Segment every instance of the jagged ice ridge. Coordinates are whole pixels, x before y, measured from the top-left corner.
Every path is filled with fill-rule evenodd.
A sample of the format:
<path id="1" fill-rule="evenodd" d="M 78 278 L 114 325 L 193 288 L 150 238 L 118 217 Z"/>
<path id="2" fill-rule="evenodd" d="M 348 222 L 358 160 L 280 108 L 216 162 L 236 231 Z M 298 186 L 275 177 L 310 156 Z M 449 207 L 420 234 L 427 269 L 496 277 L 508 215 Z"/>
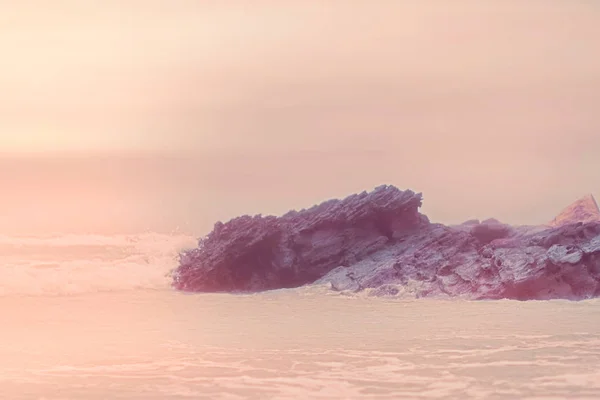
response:
<path id="1" fill-rule="evenodd" d="M 328 284 L 334 291 L 361 291 L 367 289 L 374 295 L 394 295 L 403 287 L 411 287 L 416 297 L 439 296 L 459 296 L 475 299 L 584 299 L 600 296 L 600 212 L 593 196 L 587 196 L 568 207 L 548 225 L 534 226 L 510 226 L 493 219 L 482 221 L 469 221 L 457 227 L 434 223 L 418 211 L 422 203 L 422 195 L 409 190 L 402 191 L 393 186 L 380 186 L 372 191 L 352 195 L 342 200 L 331 200 L 305 210 L 290 212 L 281 217 L 267 216 L 242 216 L 225 223 L 218 222 L 211 233 L 199 241 L 198 248 L 182 253 L 179 266 L 173 273 L 173 286 L 179 290 L 199 292 L 250 292 L 296 287 L 311 283 Z"/>

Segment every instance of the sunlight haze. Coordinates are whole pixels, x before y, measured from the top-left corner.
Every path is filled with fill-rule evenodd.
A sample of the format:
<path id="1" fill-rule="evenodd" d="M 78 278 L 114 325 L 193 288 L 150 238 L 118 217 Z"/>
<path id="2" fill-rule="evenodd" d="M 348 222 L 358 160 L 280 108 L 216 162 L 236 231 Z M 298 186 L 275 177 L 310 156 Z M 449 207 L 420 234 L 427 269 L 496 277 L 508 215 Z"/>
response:
<path id="1" fill-rule="evenodd" d="M 453 3 L 386 1 L 222 1 L 56 1 L 51 4 L 32 0 L 0 3 L 0 45 L 4 51 L 0 71 L 0 154 L 12 167 L 3 190 L 11 193 L 0 202 L 7 215 L 2 217 L 4 229 L 79 230 L 128 229 L 172 230 L 182 226 L 194 233 L 204 233 L 216 219 L 226 219 L 242 213 L 278 213 L 387 183 L 425 193 L 424 211 L 434 220 L 452 222 L 492 216 L 514 223 L 542 223 L 552 218 L 564 205 L 587 193 L 599 193 L 600 103 L 599 4 L 582 1 L 458 1 Z M 102 165 L 112 165 L 118 172 L 110 172 Z M 93 192 L 79 190 L 89 184 Z"/>

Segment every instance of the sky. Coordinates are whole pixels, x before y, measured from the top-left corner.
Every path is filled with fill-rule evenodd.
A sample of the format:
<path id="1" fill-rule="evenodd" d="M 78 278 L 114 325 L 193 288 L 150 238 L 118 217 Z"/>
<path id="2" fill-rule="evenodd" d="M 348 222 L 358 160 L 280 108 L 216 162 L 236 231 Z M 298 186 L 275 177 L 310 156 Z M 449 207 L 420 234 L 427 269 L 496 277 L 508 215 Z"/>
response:
<path id="1" fill-rule="evenodd" d="M 449 223 L 492 216 L 511 223 L 543 223 L 576 198 L 591 192 L 600 198 L 600 58 L 597 47 L 600 36 L 600 4 L 585 0 L 402 1 L 397 0 L 267 1 L 118 0 L 88 1 L 0 0 L 0 158 L 3 195 L 0 199 L 0 232 L 184 230 L 198 235 L 207 232 L 215 221 L 246 213 L 277 214 L 386 183 L 424 193 L 424 211 L 432 220 Z"/>

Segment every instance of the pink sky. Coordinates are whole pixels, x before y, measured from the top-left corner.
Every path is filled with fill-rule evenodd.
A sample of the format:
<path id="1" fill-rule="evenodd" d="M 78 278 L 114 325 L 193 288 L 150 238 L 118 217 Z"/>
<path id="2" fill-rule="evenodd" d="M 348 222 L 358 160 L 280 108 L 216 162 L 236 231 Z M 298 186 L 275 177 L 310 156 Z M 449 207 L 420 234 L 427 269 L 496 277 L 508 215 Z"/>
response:
<path id="1" fill-rule="evenodd" d="M 248 212 L 277 213 L 386 183 L 425 192 L 425 211 L 434 221 L 451 222 L 494 216 L 512 223 L 545 222 L 573 199 L 589 192 L 600 195 L 600 59 L 598 52 L 600 5 L 590 1 L 343 1 L 106 1 L 98 2 L 25 0 L 0 4 L 0 47 L 4 51 L 0 71 L 0 149 L 5 167 L 0 173 L 6 194 L 1 198 L 0 231 L 173 229 L 178 226 L 197 234 L 205 232 L 214 220 Z"/>

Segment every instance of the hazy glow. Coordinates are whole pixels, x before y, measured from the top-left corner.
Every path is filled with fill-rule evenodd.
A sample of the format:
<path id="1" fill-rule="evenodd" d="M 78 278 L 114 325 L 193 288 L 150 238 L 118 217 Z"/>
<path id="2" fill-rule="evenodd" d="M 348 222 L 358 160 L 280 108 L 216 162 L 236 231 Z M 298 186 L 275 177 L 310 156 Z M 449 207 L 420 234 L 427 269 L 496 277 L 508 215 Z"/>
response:
<path id="1" fill-rule="evenodd" d="M 47 202 L 40 215 L 90 227 L 108 223 L 104 213 L 112 206 L 115 220 L 128 215 L 153 227 L 173 227 L 186 222 L 202 203 L 210 220 L 243 212 L 278 212 L 385 182 L 425 192 L 427 212 L 435 219 L 453 221 L 490 214 L 512 221 L 541 222 L 575 197 L 597 190 L 600 140 L 600 61 L 596 38 L 600 38 L 600 7 L 595 2 L 555 1 L 350 1 L 115 1 L 89 2 L 58 0 L 51 4 L 32 0 L 0 4 L 0 46 L 4 52 L 0 70 L 0 151 L 9 155 L 45 152 L 87 154 L 94 152 L 134 154 L 168 152 L 175 156 L 166 168 L 160 157 L 150 162 L 154 167 L 140 171 L 133 167 L 110 178 L 102 171 L 90 185 L 106 192 L 83 195 L 77 184 L 59 174 L 44 177 L 29 167 L 30 190 L 15 184 L 12 196 L 19 209 L 6 217 L 15 223 L 25 217 L 39 224 L 24 204 L 49 195 L 39 187 L 65 187 L 70 196 L 54 194 L 56 207 Z M 174 202 L 159 201 L 168 189 Z M 183 180 L 184 176 L 196 183 L 192 190 Z M 195 231 L 207 225 L 190 222 Z M 61 227 L 57 220 L 47 226 Z"/>

